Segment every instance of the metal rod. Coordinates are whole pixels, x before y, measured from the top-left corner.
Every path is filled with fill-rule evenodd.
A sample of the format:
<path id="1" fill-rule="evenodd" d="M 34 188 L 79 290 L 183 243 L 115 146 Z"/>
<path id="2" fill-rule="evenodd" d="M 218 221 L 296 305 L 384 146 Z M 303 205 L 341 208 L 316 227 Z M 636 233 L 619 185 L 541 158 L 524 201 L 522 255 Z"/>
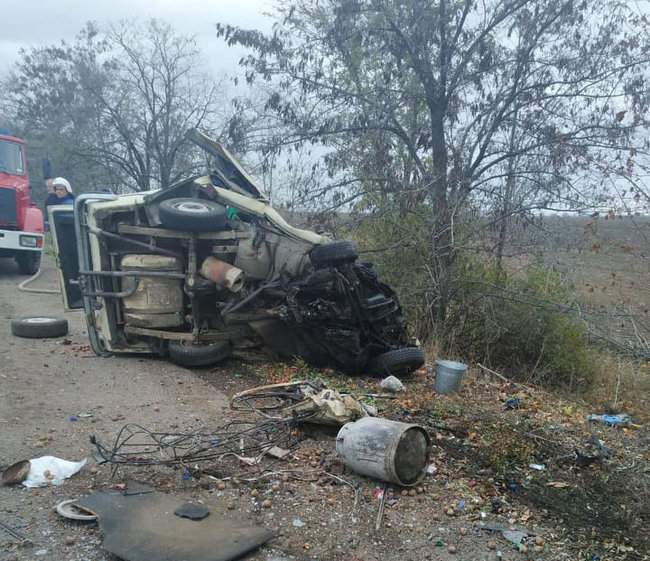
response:
<path id="1" fill-rule="evenodd" d="M 137 290 L 138 286 L 137 279 L 133 287 L 127 290 L 115 292 L 103 291 L 86 291 L 85 294 L 91 297 L 114 298 L 122 299 L 123 298 L 127 298 L 135 294 Z"/>
<path id="2" fill-rule="evenodd" d="M 13 537 L 19 540 L 23 543 L 32 543 L 31 540 L 4 522 L 0 520 L 0 527 L 7 533 Z"/>
<path id="3" fill-rule="evenodd" d="M 84 270 L 79 272 L 80 275 L 90 276 L 113 277 L 158 277 L 178 279 L 185 279 L 185 275 L 181 273 L 177 273 L 162 271 L 96 271 Z"/>
<path id="4" fill-rule="evenodd" d="M 384 513 L 388 484 L 384 483 L 381 499 L 377 516 L 375 524 L 375 531 L 379 531 L 381 527 Z"/>
<path id="5" fill-rule="evenodd" d="M 169 256 L 182 259 L 182 255 L 173 251 L 161 248 L 153 244 L 131 239 L 131 238 L 110 232 L 97 228 L 88 227 L 89 231 L 94 235 L 101 236 L 120 241 L 158 253 Z"/>

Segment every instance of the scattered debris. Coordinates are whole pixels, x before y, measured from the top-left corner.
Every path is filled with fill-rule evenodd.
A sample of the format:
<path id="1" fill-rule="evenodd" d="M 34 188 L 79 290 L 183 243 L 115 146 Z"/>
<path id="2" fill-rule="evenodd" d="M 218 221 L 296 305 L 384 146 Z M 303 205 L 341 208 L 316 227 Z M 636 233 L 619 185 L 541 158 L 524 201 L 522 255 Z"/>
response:
<path id="1" fill-rule="evenodd" d="M 523 400 L 519 397 L 515 396 L 507 399 L 504 403 L 504 407 L 507 411 L 508 410 L 520 409 L 523 404 Z"/>
<path id="2" fill-rule="evenodd" d="M 385 508 L 387 493 L 387 485 L 385 484 L 381 494 L 380 504 L 377 516 L 375 523 L 375 531 L 379 531 L 381 527 L 382 522 Z"/>
<path id="3" fill-rule="evenodd" d="M 530 536 L 534 536 L 536 532 L 523 528 L 519 528 L 512 526 L 504 526 L 496 524 L 489 524 L 482 522 L 479 524 L 479 528 L 483 530 L 496 533 L 500 533 L 503 537 L 505 539 L 517 547 L 521 551 L 523 552 L 521 548 L 526 547 L 523 540 L 527 540 Z M 488 543 L 488 549 L 496 549 L 496 543 L 491 539 Z"/>
<path id="4" fill-rule="evenodd" d="M 558 488 L 558 489 L 572 487 L 569 483 L 561 481 L 551 481 L 546 484 L 547 487 Z"/>
<path id="5" fill-rule="evenodd" d="M 28 544 L 32 543 L 30 539 L 17 530 L 14 526 L 0 519 L 0 534 L 5 534 L 9 537 L 11 541 L 17 540 L 19 544 Z"/>
<path id="6" fill-rule="evenodd" d="M 532 463 L 528 465 L 530 468 L 535 470 L 538 471 L 544 471 L 546 470 L 546 466 L 543 464 Z"/>
<path id="7" fill-rule="evenodd" d="M 426 431 L 418 425 L 402 423 L 381 418 L 366 417 L 355 422 L 344 425 L 338 433 L 336 441 L 336 451 L 346 465 L 360 474 L 405 486 L 415 485 L 426 473 L 430 451 L 430 440 Z"/>
<path id="8" fill-rule="evenodd" d="M 29 488 L 46 486 L 47 485 L 60 485 L 67 479 L 81 470 L 86 463 L 86 458 L 78 462 L 73 462 L 61 459 L 51 456 L 44 456 L 34 459 L 20 461 L 8 467 L 2 474 L 2 484 L 7 485 L 20 483 L 24 486 Z"/>
<path id="9" fill-rule="evenodd" d="M 257 387 L 235 394 L 231 400 L 231 408 L 238 410 L 251 410 L 269 419 L 286 419 L 291 418 L 305 422 L 335 426 L 339 426 L 368 415 L 376 415 L 376 410 L 362 403 L 350 395 L 344 395 L 334 390 L 328 389 L 323 385 L 308 381 L 300 381 L 284 384 L 276 384 Z"/>
<path id="10" fill-rule="evenodd" d="M 590 414 L 587 420 L 590 422 L 597 422 L 605 424 L 609 426 L 627 426 L 631 425 L 632 420 L 630 415 L 626 414 Z"/>
<path id="11" fill-rule="evenodd" d="M 202 520 L 210 515 L 210 510 L 206 507 L 204 505 L 200 505 L 188 502 L 181 505 L 173 511 L 175 515 L 183 518 L 187 518 L 191 520 Z"/>
<path id="12" fill-rule="evenodd" d="M 174 497 L 159 493 L 150 493 L 131 495 L 108 491 L 99 491 L 79 501 L 79 505 L 97 513 L 99 524 L 104 536 L 103 547 L 109 552 L 126 561 L 149 561 L 153 559 L 165 559 L 169 561 L 230 561 L 256 549 L 274 537 L 274 531 L 261 527 L 255 527 L 233 520 L 212 515 L 200 520 L 191 520 L 174 515 L 180 505 Z"/>
<path id="13" fill-rule="evenodd" d="M 3 471 L 1 479 L 3 485 L 11 485 L 21 483 L 26 479 L 31 466 L 29 460 L 22 460 L 11 465 Z"/>
<path id="14" fill-rule="evenodd" d="M 97 515 L 93 512 L 87 509 L 80 507 L 77 503 L 78 499 L 68 499 L 57 504 L 56 509 L 57 513 L 63 517 L 68 519 L 88 522 L 97 520 Z"/>
<path id="15" fill-rule="evenodd" d="M 391 375 L 381 381 L 380 386 L 381 388 L 393 393 L 397 393 L 403 391 L 405 388 L 403 384 L 400 379 L 395 376 Z"/>
<path id="16" fill-rule="evenodd" d="M 126 483 L 118 484 L 114 485 L 112 488 L 119 491 L 126 496 L 143 494 L 150 493 L 154 492 L 154 488 L 146 483 L 142 483 L 138 481 L 128 480 Z"/>
<path id="17" fill-rule="evenodd" d="M 271 450 L 277 448 L 288 450 L 295 448 L 297 440 L 293 431 L 297 422 L 293 419 L 276 420 L 270 419 L 255 423 L 248 421 L 232 421 L 212 431 L 203 429 L 182 433 L 155 432 L 136 424 L 126 424 L 118 433 L 112 446 L 108 447 L 99 442 L 95 436 L 91 436 L 91 441 L 96 447 L 98 453 L 106 462 L 119 465 L 193 465 L 199 462 L 214 461 L 231 457 L 249 465 L 256 465 Z"/>
<path id="18" fill-rule="evenodd" d="M 528 533 L 523 531 L 515 530 L 503 530 L 502 534 L 505 539 L 517 546 L 521 545 L 524 539 L 528 538 Z"/>
<path id="19" fill-rule="evenodd" d="M 270 456 L 277 459 L 284 459 L 291 454 L 291 451 L 277 446 L 273 446 L 266 451 L 266 455 Z"/>
<path id="20" fill-rule="evenodd" d="M 284 410 L 283 413 L 290 415 L 295 415 L 311 423 L 339 426 L 366 416 L 370 414 L 369 409 L 353 397 L 349 395 L 343 396 L 334 390 L 326 389 L 315 395 L 308 396 L 305 400 Z"/>
<path id="21" fill-rule="evenodd" d="M 307 524 L 298 518 L 294 518 L 292 522 L 293 527 L 298 528 L 302 528 Z"/>

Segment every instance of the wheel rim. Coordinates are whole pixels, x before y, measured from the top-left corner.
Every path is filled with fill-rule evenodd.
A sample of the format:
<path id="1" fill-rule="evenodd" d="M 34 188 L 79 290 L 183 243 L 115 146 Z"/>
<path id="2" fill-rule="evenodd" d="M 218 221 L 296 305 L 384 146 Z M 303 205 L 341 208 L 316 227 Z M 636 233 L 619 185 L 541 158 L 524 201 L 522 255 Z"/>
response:
<path id="1" fill-rule="evenodd" d="M 174 206 L 176 209 L 187 213 L 196 214 L 207 214 L 210 210 L 208 206 L 197 202 L 182 202 L 175 205 Z"/>
<path id="2" fill-rule="evenodd" d="M 52 318 L 40 317 L 33 317 L 31 318 L 26 318 L 24 321 L 27 323 L 40 324 L 49 323 L 53 322 Z"/>

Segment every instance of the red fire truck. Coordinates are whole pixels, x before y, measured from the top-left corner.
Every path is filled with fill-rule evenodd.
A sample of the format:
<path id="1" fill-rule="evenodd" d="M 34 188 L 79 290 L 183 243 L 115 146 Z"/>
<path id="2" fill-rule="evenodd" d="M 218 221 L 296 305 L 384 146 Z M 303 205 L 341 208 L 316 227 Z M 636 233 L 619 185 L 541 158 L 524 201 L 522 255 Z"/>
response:
<path id="1" fill-rule="evenodd" d="M 9 257 L 15 259 L 22 274 L 34 274 L 39 270 L 43 243 L 44 220 L 42 211 L 36 206 L 31 197 L 31 187 L 29 183 L 25 146 L 24 141 L 13 136 L 6 129 L 0 129 L 0 257 Z"/>

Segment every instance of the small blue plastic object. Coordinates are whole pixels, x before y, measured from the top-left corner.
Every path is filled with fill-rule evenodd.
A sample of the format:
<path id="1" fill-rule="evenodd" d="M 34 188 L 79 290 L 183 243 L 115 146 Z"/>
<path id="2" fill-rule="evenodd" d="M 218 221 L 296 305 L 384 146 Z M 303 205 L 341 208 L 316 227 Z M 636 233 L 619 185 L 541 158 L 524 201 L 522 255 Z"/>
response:
<path id="1" fill-rule="evenodd" d="M 504 404 L 505 408 L 505 409 L 509 410 L 518 409 L 521 407 L 522 403 L 522 399 L 518 397 L 511 397 L 506 400 Z"/>
<path id="2" fill-rule="evenodd" d="M 609 414 L 593 414 L 588 417 L 588 421 L 593 422 L 599 422 L 605 424 L 609 426 L 627 426 L 631 424 L 631 419 L 630 415 L 626 414 L 615 414 L 617 415 Z"/>

